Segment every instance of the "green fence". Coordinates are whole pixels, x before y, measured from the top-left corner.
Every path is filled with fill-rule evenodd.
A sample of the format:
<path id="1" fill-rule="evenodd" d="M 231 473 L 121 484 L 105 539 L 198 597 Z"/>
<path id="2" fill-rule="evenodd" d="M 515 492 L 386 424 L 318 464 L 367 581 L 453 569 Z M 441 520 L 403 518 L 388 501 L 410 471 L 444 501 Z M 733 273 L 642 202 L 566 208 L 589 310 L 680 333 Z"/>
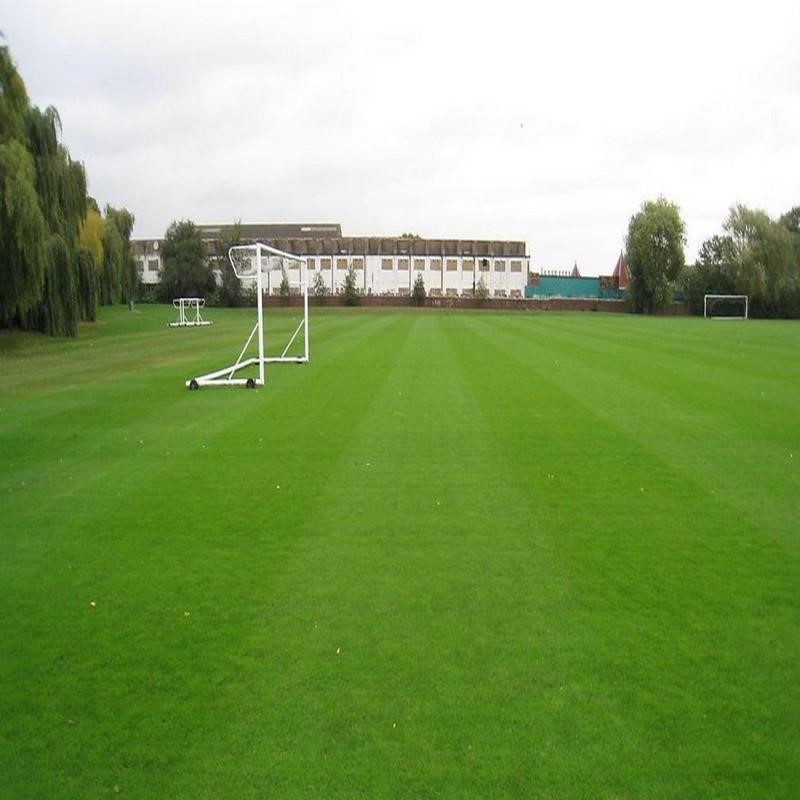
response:
<path id="1" fill-rule="evenodd" d="M 550 276 L 539 276 L 536 282 L 525 287 L 525 298 L 554 297 L 573 298 L 622 299 L 622 293 L 617 289 L 611 289 L 601 288 L 599 278 L 595 277 L 584 277 Z"/>

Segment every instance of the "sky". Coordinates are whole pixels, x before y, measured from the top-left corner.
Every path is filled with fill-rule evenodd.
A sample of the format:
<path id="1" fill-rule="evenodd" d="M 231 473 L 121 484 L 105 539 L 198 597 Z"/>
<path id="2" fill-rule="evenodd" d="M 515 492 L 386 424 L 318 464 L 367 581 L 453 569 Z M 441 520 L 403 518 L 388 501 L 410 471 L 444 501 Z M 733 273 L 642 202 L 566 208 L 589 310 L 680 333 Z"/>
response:
<path id="1" fill-rule="evenodd" d="M 345 236 L 395 236 L 408 231 L 429 238 L 526 240 L 534 269 L 569 269 L 575 262 L 584 275 L 610 274 L 623 244 L 629 221 L 645 201 L 663 196 L 678 205 L 687 228 L 686 259 L 692 262 L 702 241 L 719 232 L 730 207 L 739 202 L 777 216 L 800 203 L 800 3 L 768 0 L 753 2 L 557 2 L 381 2 L 282 0 L 207 2 L 0 0 L 0 28 L 34 105 L 58 108 L 69 154 L 86 165 L 90 193 L 102 204 L 127 207 L 136 217 L 134 237 L 161 237 L 173 219 L 197 222 L 340 222 Z"/>

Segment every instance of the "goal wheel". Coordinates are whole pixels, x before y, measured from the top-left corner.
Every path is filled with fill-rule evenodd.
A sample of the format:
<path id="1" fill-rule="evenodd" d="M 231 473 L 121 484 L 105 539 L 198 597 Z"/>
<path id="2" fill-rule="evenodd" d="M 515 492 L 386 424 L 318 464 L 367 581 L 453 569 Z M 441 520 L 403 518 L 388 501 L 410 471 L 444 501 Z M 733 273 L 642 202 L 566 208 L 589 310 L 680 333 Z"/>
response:
<path id="1" fill-rule="evenodd" d="M 199 386 L 198 382 L 194 379 L 192 379 L 189 384 L 189 389 L 192 390 L 199 390 Z"/>
<path id="2" fill-rule="evenodd" d="M 248 378 L 246 384 L 246 388 L 250 389 L 254 389 L 256 386 L 255 379 L 251 378 Z"/>

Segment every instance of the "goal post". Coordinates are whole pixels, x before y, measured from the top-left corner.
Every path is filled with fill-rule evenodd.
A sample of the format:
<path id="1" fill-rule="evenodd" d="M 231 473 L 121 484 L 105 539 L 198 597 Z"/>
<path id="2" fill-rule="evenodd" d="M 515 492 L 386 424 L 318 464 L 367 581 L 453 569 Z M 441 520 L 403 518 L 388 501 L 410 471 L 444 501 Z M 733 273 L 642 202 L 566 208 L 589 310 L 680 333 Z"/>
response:
<path id="1" fill-rule="evenodd" d="M 748 319 L 749 313 L 749 295 L 731 294 L 704 294 L 704 317 L 717 320 L 729 320 Z"/>
<path id="2" fill-rule="evenodd" d="M 196 297 L 182 297 L 173 299 L 173 306 L 178 312 L 178 320 L 168 323 L 168 327 L 181 327 L 206 326 L 212 324 L 210 320 L 204 320 L 201 315 L 201 309 L 205 307 L 205 299 Z"/>
<path id="3" fill-rule="evenodd" d="M 249 245 L 239 245 L 229 248 L 228 257 L 236 277 L 241 281 L 254 282 L 256 293 L 256 321 L 236 360 L 233 365 L 189 379 L 184 384 L 190 389 L 198 389 L 203 386 L 244 386 L 251 389 L 265 384 L 265 365 L 269 363 L 307 363 L 309 359 L 308 290 L 306 257 L 285 252 L 259 242 Z M 302 296 L 302 314 L 298 324 L 286 333 L 288 340 L 279 343 L 278 349 L 272 354 L 267 354 L 265 346 L 264 296 L 266 275 L 266 287 L 273 294 L 269 273 L 279 271 L 282 277 L 280 292 L 285 288 L 292 294 Z M 244 371 L 257 373 L 248 377 L 238 374 Z M 299 349 L 296 343 L 301 336 Z"/>

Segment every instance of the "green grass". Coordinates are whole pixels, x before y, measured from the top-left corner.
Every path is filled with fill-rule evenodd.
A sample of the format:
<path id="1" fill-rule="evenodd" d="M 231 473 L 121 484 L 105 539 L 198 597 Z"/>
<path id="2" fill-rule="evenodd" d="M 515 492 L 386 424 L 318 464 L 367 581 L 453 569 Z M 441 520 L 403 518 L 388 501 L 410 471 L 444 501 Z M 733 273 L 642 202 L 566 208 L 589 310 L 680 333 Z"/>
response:
<path id="1" fill-rule="evenodd" d="M 0 334 L 0 796 L 11 798 L 375 798 L 379 797 L 712 798 L 797 797 L 800 774 L 800 325 L 776 322 L 716 323 L 695 319 L 549 313 L 313 311 L 311 364 L 269 368 L 266 388 L 186 391 L 183 379 L 230 363 L 250 329 L 252 312 L 210 310 L 211 328 L 167 330 L 171 308 L 140 306 L 136 312 L 109 308 L 73 342 L 10 333 Z M 285 312 L 270 312 L 270 325 L 289 320 Z"/>

